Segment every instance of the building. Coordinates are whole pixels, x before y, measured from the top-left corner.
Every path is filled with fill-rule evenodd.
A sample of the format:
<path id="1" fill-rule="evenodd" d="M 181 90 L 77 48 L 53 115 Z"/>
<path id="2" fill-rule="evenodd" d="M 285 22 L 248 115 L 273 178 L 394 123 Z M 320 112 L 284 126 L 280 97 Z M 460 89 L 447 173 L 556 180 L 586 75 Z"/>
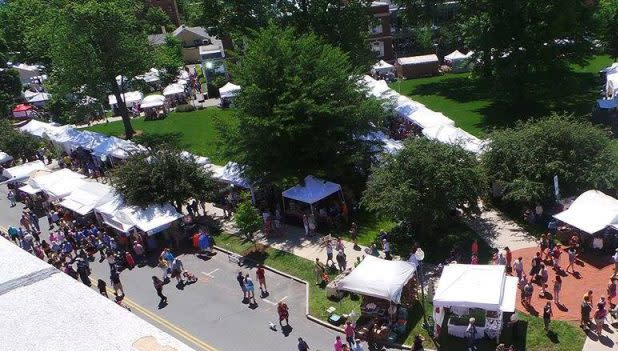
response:
<path id="1" fill-rule="evenodd" d="M 393 44 L 393 37 L 391 33 L 391 25 L 390 6 L 388 2 L 377 1 L 373 1 L 371 5 L 371 12 L 373 16 L 370 31 L 370 48 L 377 54 L 378 58 L 387 61 L 391 61 L 394 59 Z"/>
<path id="2" fill-rule="evenodd" d="M 180 24 L 180 17 L 178 8 L 176 0 L 146 0 L 147 7 L 159 7 L 167 14 L 174 25 L 179 26 Z"/>
<path id="3" fill-rule="evenodd" d="M 186 64 L 191 64 L 200 63 L 206 60 L 221 60 L 225 58 L 225 53 L 224 46 L 221 40 L 208 34 L 206 30 L 202 27 L 189 27 L 182 25 L 169 34 L 179 39 L 182 43 L 182 51 L 183 59 Z M 154 46 L 165 44 L 165 38 L 168 33 L 163 33 L 148 36 L 149 43 Z"/>
<path id="4" fill-rule="evenodd" d="M 5 268 L 0 271 L 0 309 L 2 313 L 2 331 L 0 335 L 0 349 L 7 350 L 33 351 L 40 350 L 105 351 L 148 351 L 152 350 L 195 351 L 190 347 L 103 296 L 97 292 L 23 250 L 3 237 L 0 237 L 0 266 Z"/>

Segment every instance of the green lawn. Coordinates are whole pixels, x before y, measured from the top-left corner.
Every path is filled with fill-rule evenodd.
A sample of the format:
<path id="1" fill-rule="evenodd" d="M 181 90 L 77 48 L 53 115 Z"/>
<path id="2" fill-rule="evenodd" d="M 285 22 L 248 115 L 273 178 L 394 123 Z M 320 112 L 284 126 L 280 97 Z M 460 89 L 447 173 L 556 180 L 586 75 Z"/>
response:
<path id="1" fill-rule="evenodd" d="M 524 117 L 537 117 L 546 115 L 552 111 L 560 112 L 565 111 L 580 116 L 589 115 L 600 88 L 598 71 L 613 62 L 607 55 L 593 57 L 586 66 L 573 66 L 569 73 L 551 76 L 544 80 L 551 83 L 532 87 L 534 101 L 507 101 L 501 96 L 495 93 L 497 87 L 487 82 L 474 78 L 468 73 L 448 74 L 440 76 L 399 81 L 391 84 L 391 88 L 424 104 L 430 109 L 440 112 L 454 120 L 457 126 L 481 138 L 494 127 L 510 126 L 515 121 Z"/>
<path id="2" fill-rule="evenodd" d="M 144 118 L 133 119 L 132 122 L 134 129 L 141 131 L 146 135 L 153 135 L 178 134 L 183 148 L 198 155 L 209 157 L 213 163 L 223 165 L 229 161 L 222 157 L 217 151 L 217 144 L 219 141 L 219 134 L 215 127 L 215 121 L 230 124 L 235 122 L 232 110 L 225 110 L 217 108 L 207 108 L 207 109 L 181 113 L 175 112 L 171 112 L 168 117 L 162 120 L 150 121 L 144 121 Z M 95 125 L 86 129 L 104 134 L 118 136 L 122 136 L 124 132 L 122 121 L 111 122 L 111 123 Z"/>

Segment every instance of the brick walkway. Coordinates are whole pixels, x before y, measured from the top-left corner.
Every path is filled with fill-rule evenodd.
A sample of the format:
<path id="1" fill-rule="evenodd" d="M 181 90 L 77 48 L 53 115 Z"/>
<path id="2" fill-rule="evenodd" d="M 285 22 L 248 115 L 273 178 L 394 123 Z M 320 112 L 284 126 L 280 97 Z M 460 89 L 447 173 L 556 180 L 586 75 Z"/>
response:
<path id="1" fill-rule="evenodd" d="M 563 282 L 560 297 L 560 301 L 564 306 L 557 306 L 553 303 L 553 309 L 554 319 L 579 321 L 580 315 L 580 305 L 584 294 L 589 290 L 593 290 L 594 304 L 596 304 L 601 296 L 606 296 L 606 290 L 609 279 L 613 273 L 613 266 L 610 261 L 611 257 L 607 256 L 601 257 L 591 252 L 583 254 L 583 257 L 576 262 L 575 269 L 579 274 L 566 273 L 562 273 L 562 278 Z M 549 279 L 548 283 L 547 294 L 545 298 L 538 297 L 541 290 L 539 285 L 534 284 L 534 294 L 532 298 L 532 308 L 527 309 L 520 303 L 520 294 L 518 291 L 517 306 L 518 311 L 526 312 L 535 315 L 542 313 L 542 308 L 548 300 L 553 298 L 553 285 L 556 275 L 551 266 L 546 265 L 549 269 Z M 529 273 L 531 266 L 530 262 L 532 258 L 538 250 L 538 248 L 525 248 L 513 252 L 513 257 L 514 261 L 519 256 L 523 257 L 524 267 L 524 273 Z M 564 253 L 561 257 L 561 267 L 564 269 L 568 263 L 567 253 Z"/>

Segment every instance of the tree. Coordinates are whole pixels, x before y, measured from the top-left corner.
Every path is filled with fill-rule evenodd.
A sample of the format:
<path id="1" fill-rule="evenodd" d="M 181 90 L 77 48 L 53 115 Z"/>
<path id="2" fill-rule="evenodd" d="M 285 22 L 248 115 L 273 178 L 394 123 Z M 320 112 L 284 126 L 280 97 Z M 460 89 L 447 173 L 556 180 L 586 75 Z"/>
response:
<path id="1" fill-rule="evenodd" d="M 144 17 L 144 24 L 143 22 L 144 29 L 147 34 L 154 34 L 161 33 L 163 27 L 168 31 L 174 31 L 175 27 L 166 12 L 159 7 L 152 7 L 148 8 Z"/>
<path id="2" fill-rule="evenodd" d="M 618 1 L 612 0 L 599 0 L 599 10 L 596 14 L 600 37 L 604 41 L 607 52 L 615 62 L 618 57 Z"/>
<path id="3" fill-rule="evenodd" d="M 257 208 L 253 205 L 251 201 L 251 197 L 244 194 L 242 201 L 239 204 L 234 215 L 235 224 L 240 233 L 245 236 L 248 240 L 252 240 L 253 234 L 262 228 L 263 221 L 261 216 Z"/>
<path id="4" fill-rule="evenodd" d="M 104 1 L 86 0 L 82 2 L 71 2 L 57 12 L 54 18 L 54 33 L 51 45 L 51 55 L 54 66 L 54 73 L 60 82 L 70 87 L 75 91 L 85 88 L 89 92 L 99 92 L 93 96 L 101 96 L 110 89 L 118 101 L 119 111 L 123 121 L 126 137 L 130 139 L 134 132 L 126 106 L 121 97 L 122 92 L 114 77 L 120 75 L 132 77 L 144 72 L 148 68 L 150 57 L 147 51 L 149 47 L 146 36 L 141 29 L 133 11 L 135 4 L 129 0 L 108 0 Z"/>
<path id="5" fill-rule="evenodd" d="M 260 31 L 248 43 L 248 49 L 230 69 L 235 80 L 243 88 L 235 100 L 238 124 L 223 129 L 223 152 L 232 159 L 247 167 L 243 170 L 250 178 L 282 184 L 287 179 L 293 182 L 310 174 L 348 180 L 367 166 L 361 164 L 371 156 L 371 144 L 359 138 L 373 130 L 371 122 L 379 125 L 384 113 L 379 101 L 366 97 L 359 84 L 347 55 L 340 50 L 322 42 L 314 34 L 296 37 L 291 29 L 281 29 L 272 25 Z"/>
<path id="6" fill-rule="evenodd" d="M 6 69 L 6 63 L 8 59 L 8 47 L 4 39 L 0 34 L 0 118 L 5 118 L 9 117 L 11 106 L 21 98 L 21 91 L 22 87 L 18 72 L 13 69 Z"/>
<path id="7" fill-rule="evenodd" d="M 14 129 L 10 122 L 7 120 L 0 120 L 0 150 L 4 151 L 16 159 L 26 159 L 30 160 L 34 158 L 36 152 L 41 146 L 41 140 L 28 134 L 21 133 Z"/>
<path id="8" fill-rule="evenodd" d="M 161 72 L 161 81 L 164 86 L 172 82 L 175 78 L 179 70 L 183 65 L 184 63 L 182 55 L 182 42 L 177 38 L 170 35 L 166 35 L 164 44 L 154 48 L 153 57 L 154 55 L 154 65 L 159 68 L 161 68 L 166 72 Z"/>
<path id="9" fill-rule="evenodd" d="M 501 83 L 496 87 L 505 86 L 506 92 L 521 97 L 531 90 L 526 84 L 539 79 L 544 80 L 553 79 L 555 75 L 544 76 L 543 73 L 560 71 L 568 69 L 571 63 L 583 64 L 592 54 L 590 35 L 593 26 L 592 15 L 594 8 L 590 1 L 572 0 L 549 0 L 545 1 L 529 0 L 516 1 L 486 0 L 462 0 L 458 19 L 461 23 L 464 41 L 466 46 L 474 51 L 479 63 L 475 66 L 483 76 L 492 78 Z"/>
<path id="10" fill-rule="evenodd" d="M 615 140 L 610 139 L 606 132 L 586 121 L 576 119 L 571 116 L 554 114 L 550 117 L 518 124 L 515 128 L 497 131 L 490 134 L 491 145 L 482 158 L 489 180 L 496 190 L 502 190 L 502 196 L 507 202 L 522 206 L 533 206 L 537 203 L 547 203 L 553 199 L 553 179 L 557 174 L 562 196 L 578 195 L 582 192 L 591 189 L 606 191 L 614 190 L 618 182 L 618 146 Z"/>
<path id="11" fill-rule="evenodd" d="M 129 158 L 127 162 L 113 171 L 110 178 L 113 185 L 129 204 L 144 207 L 154 204 L 173 203 L 179 211 L 187 200 L 194 198 L 200 201 L 206 201 L 212 199 L 215 185 L 210 173 L 196 163 L 192 157 L 183 157 L 179 151 L 161 149 L 134 155 Z"/>
<path id="12" fill-rule="evenodd" d="M 394 156 L 386 155 L 381 163 L 374 168 L 361 202 L 370 210 L 399 222 L 425 237 L 433 234 L 434 229 L 445 227 L 449 222 L 451 212 L 457 210 L 467 213 L 478 212 L 478 200 L 486 191 L 485 178 L 483 170 L 475 155 L 456 145 L 443 144 L 423 138 L 410 138 L 405 141 L 403 149 Z"/>

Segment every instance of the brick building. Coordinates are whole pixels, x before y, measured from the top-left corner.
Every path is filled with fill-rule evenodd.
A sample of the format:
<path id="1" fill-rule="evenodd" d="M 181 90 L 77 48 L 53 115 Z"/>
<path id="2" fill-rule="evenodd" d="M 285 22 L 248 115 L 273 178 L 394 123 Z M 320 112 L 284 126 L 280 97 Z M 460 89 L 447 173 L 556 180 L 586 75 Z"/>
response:
<path id="1" fill-rule="evenodd" d="M 172 22 L 175 26 L 180 26 L 180 18 L 177 4 L 176 0 L 146 0 L 147 7 L 158 7 L 162 9 L 169 17 Z"/>
<path id="2" fill-rule="evenodd" d="M 374 52 L 376 52 L 379 58 L 386 61 L 391 61 L 394 59 L 393 44 L 393 37 L 391 33 L 391 21 L 389 3 L 380 1 L 373 1 L 371 5 L 371 12 L 373 16 L 370 31 L 369 45 Z"/>

